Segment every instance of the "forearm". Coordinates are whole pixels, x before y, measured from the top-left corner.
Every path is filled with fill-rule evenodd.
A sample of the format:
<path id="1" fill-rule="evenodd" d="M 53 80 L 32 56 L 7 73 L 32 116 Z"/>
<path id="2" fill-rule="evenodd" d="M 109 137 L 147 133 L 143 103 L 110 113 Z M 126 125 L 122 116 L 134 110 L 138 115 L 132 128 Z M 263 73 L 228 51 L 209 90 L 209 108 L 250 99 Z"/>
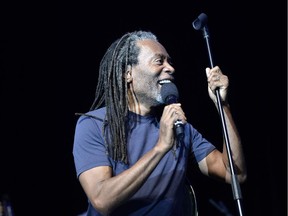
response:
<path id="1" fill-rule="evenodd" d="M 230 147 L 232 155 L 233 163 L 234 161 L 235 172 L 238 177 L 239 181 L 243 182 L 246 178 L 246 169 L 245 160 L 241 143 L 241 139 L 238 131 L 232 116 L 229 104 L 223 104 L 223 109 L 225 121 L 227 129 L 228 137 L 230 145 Z M 228 162 L 228 156 L 227 154 L 225 141 L 224 139 L 223 148 L 223 154 L 224 160 L 227 170 L 226 181 L 230 182 L 231 179 L 230 166 Z"/>
<path id="2" fill-rule="evenodd" d="M 104 215 L 108 214 L 112 211 L 118 206 L 122 203 L 126 202 L 143 184 L 158 164 L 161 159 L 162 159 L 166 152 L 159 150 L 156 146 L 148 152 L 130 168 L 119 174 L 119 175 L 108 178 L 97 184 L 100 184 L 96 187 L 100 189 L 89 198 L 92 202 L 94 207 L 100 211 Z"/>

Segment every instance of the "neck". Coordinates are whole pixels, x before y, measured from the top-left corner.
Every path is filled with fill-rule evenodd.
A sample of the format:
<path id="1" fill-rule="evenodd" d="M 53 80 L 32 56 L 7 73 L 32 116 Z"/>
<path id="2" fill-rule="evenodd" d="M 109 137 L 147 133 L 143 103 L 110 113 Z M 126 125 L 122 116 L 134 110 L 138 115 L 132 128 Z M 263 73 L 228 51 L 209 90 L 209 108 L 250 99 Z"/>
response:
<path id="1" fill-rule="evenodd" d="M 155 112 L 154 108 L 150 106 L 146 106 L 142 104 L 138 103 L 134 103 L 136 102 L 134 100 L 131 104 L 129 101 L 129 111 L 133 112 L 139 115 L 145 116 L 154 114 Z"/>

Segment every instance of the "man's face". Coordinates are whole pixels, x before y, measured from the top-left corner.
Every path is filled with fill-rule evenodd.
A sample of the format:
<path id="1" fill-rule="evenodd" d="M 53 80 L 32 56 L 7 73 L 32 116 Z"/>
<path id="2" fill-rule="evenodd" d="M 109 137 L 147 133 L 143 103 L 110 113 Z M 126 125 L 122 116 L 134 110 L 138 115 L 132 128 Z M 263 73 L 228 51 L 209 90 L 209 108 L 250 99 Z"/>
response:
<path id="1" fill-rule="evenodd" d="M 168 81 L 174 79 L 173 74 L 175 70 L 170 63 L 170 58 L 165 48 L 158 42 L 151 40 L 144 40 L 137 42 L 140 48 L 140 52 L 138 58 L 138 65 L 132 66 L 132 82 L 134 94 L 136 95 L 138 102 L 146 106 L 156 106 L 163 103 L 160 94 L 161 84 L 164 80 Z"/>

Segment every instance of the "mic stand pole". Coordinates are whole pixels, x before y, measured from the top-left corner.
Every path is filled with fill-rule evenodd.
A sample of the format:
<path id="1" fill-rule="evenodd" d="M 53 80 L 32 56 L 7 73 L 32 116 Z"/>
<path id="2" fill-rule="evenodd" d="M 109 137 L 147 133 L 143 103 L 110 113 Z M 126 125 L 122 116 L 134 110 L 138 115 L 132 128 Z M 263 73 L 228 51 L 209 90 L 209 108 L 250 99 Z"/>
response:
<path id="1" fill-rule="evenodd" d="M 230 167 L 231 175 L 231 183 L 234 199 L 237 202 L 237 206 L 239 211 L 239 216 L 243 216 L 242 211 L 240 199 L 242 199 L 241 191 L 237 177 L 234 170 L 234 163 L 233 163 L 231 151 L 230 144 L 227 131 L 226 124 L 223 112 L 220 95 L 218 87 L 215 91 L 217 100 L 218 109 L 220 114 L 222 125 L 225 141 L 227 152 Z M 209 39 L 209 34 L 207 26 L 204 26 L 202 29 L 204 38 L 206 41 L 209 57 L 210 65 L 212 69 L 214 67 L 210 48 Z"/>

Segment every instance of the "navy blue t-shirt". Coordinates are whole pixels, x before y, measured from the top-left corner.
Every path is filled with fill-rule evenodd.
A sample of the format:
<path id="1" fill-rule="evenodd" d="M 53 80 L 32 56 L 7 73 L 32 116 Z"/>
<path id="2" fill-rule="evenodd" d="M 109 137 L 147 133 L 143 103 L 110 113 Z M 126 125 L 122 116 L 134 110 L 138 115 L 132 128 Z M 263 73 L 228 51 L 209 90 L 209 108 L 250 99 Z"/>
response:
<path id="1" fill-rule="evenodd" d="M 189 155 L 193 154 L 197 162 L 201 161 L 204 157 L 208 155 L 215 147 L 200 134 L 191 124 L 187 123 L 184 128 L 185 135 L 184 140 L 177 148 L 174 154 L 172 150 L 165 155 L 140 189 L 124 204 L 115 210 L 111 215 L 120 216 L 140 216 L 145 215 L 154 216 L 173 216 L 182 215 L 183 209 L 186 169 Z M 81 116 L 76 123 L 73 151 L 74 161 L 78 178 L 82 172 L 98 166 L 110 166 L 113 170 L 113 175 L 117 175 L 135 164 L 143 155 L 154 147 L 158 140 L 159 128 L 159 124 L 156 118 L 152 116 L 140 116 L 134 113 L 129 113 L 130 117 L 133 115 L 137 116 L 137 123 L 133 126 L 128 134 L 128 141 L 127 145 L 129 165 L 119 162 L 114 161 L 107 153 L 107 147 L 104 142 L 103 127 L 106 110 L 105 107 L 86 113 L 96 118 L 85 116 Z M 87 216 L 102 215 L 96 211 L 88 200 L 88 205 Z"/>

